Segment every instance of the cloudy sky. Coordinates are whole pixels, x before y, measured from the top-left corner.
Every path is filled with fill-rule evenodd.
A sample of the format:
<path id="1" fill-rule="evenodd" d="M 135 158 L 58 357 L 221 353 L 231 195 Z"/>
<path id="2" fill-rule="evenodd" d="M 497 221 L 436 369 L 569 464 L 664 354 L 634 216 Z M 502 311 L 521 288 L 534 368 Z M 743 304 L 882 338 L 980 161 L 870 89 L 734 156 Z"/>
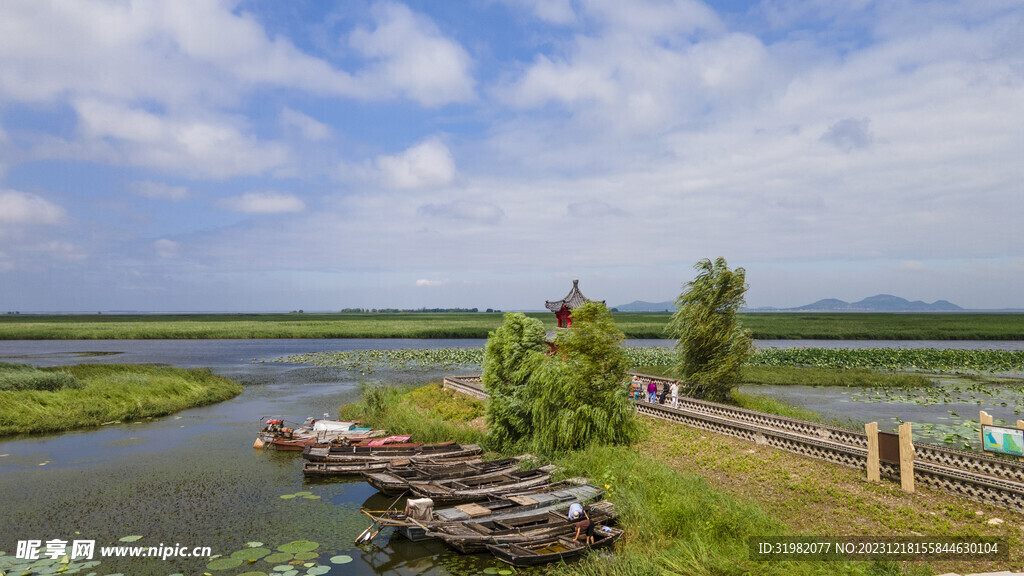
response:
<path id="1" fill-rule="evenodd" d="M 463 307 L 540 310 L 544 300 L 562 298 L 577 277 L 585 295 L 613 304 L 674 299 L 700 258 L 722 256 L 747 270 L 749 306 L 788 307 L 830 297 L 853 301 L 883 292 L 926 301 L 946 299 L 968 308 L 1024 308 L 1024 5 L 1018 0 L 911 1 L 483 0 L 476 2 L 398 1 L 78 1 L 6 0 L 0 4 L 0 311 L 215 311 L 336 310 L 346 307 Z"/>

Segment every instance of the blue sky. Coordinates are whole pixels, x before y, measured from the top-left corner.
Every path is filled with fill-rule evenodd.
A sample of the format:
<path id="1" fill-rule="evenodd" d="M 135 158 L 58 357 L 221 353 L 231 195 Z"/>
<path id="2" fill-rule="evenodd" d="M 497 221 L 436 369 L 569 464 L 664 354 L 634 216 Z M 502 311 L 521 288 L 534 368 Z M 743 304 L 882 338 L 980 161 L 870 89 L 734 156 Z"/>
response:
<path id="1" fill-rule="evenodd" d="M 0 311 L 230 311 L 335 310 L 347 307 L 461 307 L 535 309 L 566 294 L 577 277 L 585 295 L 614 304 L 674 299 L 700 258 L 722 256 L 747 270 L 749 306 L 799 306 L 828 296 L 853 301 L 882 292 L 927 301 L 946 299 L 968 308 L 1024 308 L 1024 236 L 1019 229 L 1024 197 L 1024 4 L 1014 1 L 740 1 L 490 0 L 478 2 L 304 1 L 168 2 L 8 0 L 0 4 Z"/>

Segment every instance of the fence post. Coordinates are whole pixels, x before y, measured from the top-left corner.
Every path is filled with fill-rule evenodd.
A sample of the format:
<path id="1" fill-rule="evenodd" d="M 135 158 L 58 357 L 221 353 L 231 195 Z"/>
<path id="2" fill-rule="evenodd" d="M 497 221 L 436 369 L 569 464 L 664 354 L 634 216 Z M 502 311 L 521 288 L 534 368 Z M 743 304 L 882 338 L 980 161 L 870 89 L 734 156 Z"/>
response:
<path id="1" fill-rule="evenodd" d="M 879 456 L 878 433 L 878 426 L 877 422 L 870 422 L 865 425 L 865 429 L 868 442 L 868 448 L 866 469 L 867 471 L 867 480 L 873 482 L 880 482 L 880 469 Z"/>
<path id="2" fill-rule="evenodd" d="M 1024 430 L 1024 420 L 1017 420 L 1016 425 L 1018 429 Z M 1020 461 L 1024 461 L 1024 457 L 1018 457 L 1019 462 Z"/>
<path id="3" fill-rule="evenodd" d="M 903 491 L 910 493 L 915 492 L 914 481 L 914 451 L 910 421 L 899 426 L 900 458 L 900 466 L 901 484 Z"/>

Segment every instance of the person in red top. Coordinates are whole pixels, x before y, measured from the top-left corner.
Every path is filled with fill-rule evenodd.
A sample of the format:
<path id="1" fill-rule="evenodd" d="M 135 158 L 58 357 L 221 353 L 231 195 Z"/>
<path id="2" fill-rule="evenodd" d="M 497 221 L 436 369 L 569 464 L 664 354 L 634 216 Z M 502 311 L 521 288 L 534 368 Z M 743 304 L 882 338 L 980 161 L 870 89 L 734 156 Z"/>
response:
<path id="1" fill-rule="evenodd" d="M 574 541 L 578 541 L 581 535 L 581 534 L 586 536 L 586 544 L 589 546 L 593 545 L 594 541 L 594 523 L 589 517 L 589 512 L 585 506 L 584 511 L 584 519 L 578 523 L 576 533 L 574 537 Z"/>
<path id="2" fill-rule="evenodd" d="M 647 396 L 648 402 L 653 404 L 656 400 L 657 390 L 657 386 L 654 381 L 650 381 L 647 386 Z"/>

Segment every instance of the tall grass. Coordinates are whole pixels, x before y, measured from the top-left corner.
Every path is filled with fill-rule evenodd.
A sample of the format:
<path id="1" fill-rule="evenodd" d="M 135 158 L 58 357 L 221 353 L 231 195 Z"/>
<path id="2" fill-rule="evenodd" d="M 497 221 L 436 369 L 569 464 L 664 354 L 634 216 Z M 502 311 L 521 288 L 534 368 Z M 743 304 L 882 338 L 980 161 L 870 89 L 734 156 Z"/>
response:
<path id="1" fill-rule="evenodd" d="M 443 389 L 440 384 L 432 384 L 417 388 L 364 385 L 361 399 L 355 403 L 343 405 L 339 410 L 341 420 L 358 420 L 362 425 L 385 430 L 392 434 L 411 435 L 414 441 L 429 442 L 455 441 L 461 443 L 482 444 L 484 440 L 483 423 L 484 404 L 480 400 Z"/>
<path id="2" fill-rule="evenodd" d="M 0 363 L 0 391 L 41 390 L 53 391 L 65 388 L 77 389 L 85 385 L 67 371 L 42 370 L 32 366 L 21 364 Z"/>
<path id="3" fill-rule="evenodd" d="M 644 442 L 631 447 L 594 447 L 565 455 L 557 461 L 567 475 L 587 476 L 594 483 L 607 488 L 607 498 L 614 502 L 619 515 L 618 524 L 625 532 L 613 555 L 593 554 L 580 562 L 556 566 L 550 571 L 556 574 L 591 576 L 613 576 L 674 574 L 697 575 L 767 575 L 900 574 L 898 565 L 840 561 L 810 562 L 750 561 L 748 547 L 750 538 L 791 535 L 790 530 L 752 501 L 747 501 L 712 487 L 700 476 L 675 471 L 662 462 L 644 454 Z M 646 442 L 659 441 L 650 437 Z"/>
<path id="4" fill-rule="evenodd" d="M 237 396 L 242 390 L 241 385 L 204 369 L 187 370 L 167 367 L 123 365 L 80 365 L 54 369 L 41 369 L 45 372 L 66 373 L 81 383 L 79 388 L 67 387 L 56 390 L 34 390 L 0 391 L 0 436 L 13 434 L 55 432 L 99 425 L 110 421 L 127 421 L 165 415 L 187 408 L 219 402 Z"/>

